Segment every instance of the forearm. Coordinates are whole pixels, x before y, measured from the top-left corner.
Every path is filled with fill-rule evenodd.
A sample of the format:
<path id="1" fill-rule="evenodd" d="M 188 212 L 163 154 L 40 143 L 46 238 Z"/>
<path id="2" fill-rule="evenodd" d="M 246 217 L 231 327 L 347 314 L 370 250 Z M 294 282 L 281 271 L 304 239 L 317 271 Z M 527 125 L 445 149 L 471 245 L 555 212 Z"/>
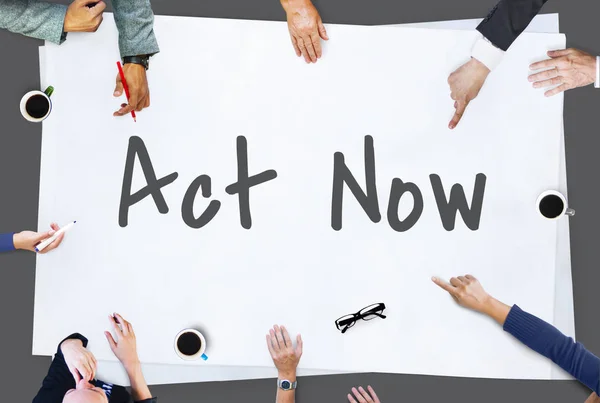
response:
<path id="1" fill-rule="evenodd" d="M 285 391 L 278 387 L 277 388 L 276 403 L 295 403 L 295 389 L 291 390 Z M 288 380 L 291 382 L 296 382 L 296 372 L 295 371 L 288 373 L 278 373 L 278 380 Z"/>
<path id="2" fill-rule="evenodd" d="M 149 0 L 113 0 L 114 16 L 119 33 L 119 46 L 121 57 L 129 56 L 152 55 L 159 52 L 159 48 L 153 30 L 154 16 Z"/>
<path id="3" fill-rule="evenodd" d="M 125 367 L 131 386 L 131 392 L 133 400 L 137 402 L 153 398 L 143 376 L 140 363 L 136 362 Z"/>
<path id="4" fill-rule="evenodd" d="M 46 40 L 58 44 L 62 43 L 66 39 L 66 35 L 63 31 L 64 21 L 67 9 L 65 5 L 51 3 L 34 0 L 5 0 L 0 2 L 0 28 L 16 33 L 39 39 Z"/>
<path id="5" fill-rule="evenodd" d="M 494 298 L 490 297 L 488 301 L 484 304 L 483 313 L 489 316 L 502 326 L 503 326 L 509 313 L 511 309 L 509 306 L 499 301 Z"/>

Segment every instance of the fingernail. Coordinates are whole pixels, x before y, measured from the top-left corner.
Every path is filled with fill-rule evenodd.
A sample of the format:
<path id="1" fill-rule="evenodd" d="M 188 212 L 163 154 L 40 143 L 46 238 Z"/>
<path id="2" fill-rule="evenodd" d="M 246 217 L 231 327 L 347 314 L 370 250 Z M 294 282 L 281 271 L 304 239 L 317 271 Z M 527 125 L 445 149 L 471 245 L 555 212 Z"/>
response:
<path id="1" fill-rule="evenodd" d="M 437 281 L 437 277 L 432 277 L 431 280 L 433 281 Z"/>
<path id="2" fill-rule="evenodd" d="M 529 76 L 528 79 L 528 81 L 532 82 L 533 80 L 532 76 Z"/>

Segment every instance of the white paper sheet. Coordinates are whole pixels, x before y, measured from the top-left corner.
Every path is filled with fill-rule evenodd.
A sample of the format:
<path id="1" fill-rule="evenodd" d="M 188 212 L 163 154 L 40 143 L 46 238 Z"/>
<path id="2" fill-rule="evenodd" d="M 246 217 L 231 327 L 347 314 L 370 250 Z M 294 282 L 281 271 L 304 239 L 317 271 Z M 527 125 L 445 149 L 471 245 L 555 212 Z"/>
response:
<path id="1" fill-rule="evenodd" d="M 539 57 L 539 56 L 538 55 L 538 57 Z M 151 152 L 151 154 L 152 154 L 152 153 Z"/>

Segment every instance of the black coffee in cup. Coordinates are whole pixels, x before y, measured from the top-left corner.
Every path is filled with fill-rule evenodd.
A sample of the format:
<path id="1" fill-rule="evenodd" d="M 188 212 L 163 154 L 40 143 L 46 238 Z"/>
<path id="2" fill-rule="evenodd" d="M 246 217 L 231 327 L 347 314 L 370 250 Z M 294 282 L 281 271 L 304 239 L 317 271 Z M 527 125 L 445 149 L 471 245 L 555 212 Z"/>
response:
<path id="1" fill-rule="evenodd" d="M 33 118 L 38 119 L 42 118 L 47 115 L 50 109 L 50 104 L 48 100 L 45 96 L 37 94 L 39 95 L 34 95 L 27 100 L 25 107 L 27 113 Z"/>
<path id="2" fill-rule="evenodd" d="M 556 218 L 562 214 L 565 207 L 564 202 L 562 198 L 554 194 L 550 194 L 542 198 L 539 204 L 539 208 L 542 215 L 547 218 L 552 219 Z"/>
<path id="3" fill-rule="evenodd" d="M 185 332 L 178 337 L 177 344 L 177 349 L 184 355 L 189 356 L 193 356 L 199 353 L 202 347 L 202 341 L 199 336 L 195 333 L 191 332 Z"/>

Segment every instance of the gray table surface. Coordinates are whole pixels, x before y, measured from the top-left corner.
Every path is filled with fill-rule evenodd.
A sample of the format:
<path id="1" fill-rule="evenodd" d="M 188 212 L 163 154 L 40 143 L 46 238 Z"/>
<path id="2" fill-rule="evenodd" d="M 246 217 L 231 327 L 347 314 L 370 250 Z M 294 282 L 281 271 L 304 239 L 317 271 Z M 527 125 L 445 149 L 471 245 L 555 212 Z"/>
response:
<path id="1" fill-rule="evenodd" d="M 577 338 L 591 350 L 600 353 L 600 324 L 597 313 L 600 297 L 596 289 L 600 274 L 596 264 L 600 256 L 599 240 L 600 214 L 593 211 L 600 196 L 596 179 L 600 164 L 595 156 L 600 144 L 596 128 L 599 123 L 600 91 L 589 87 L 568 92 L 565 99 L 565 123 L 567 166 L 570 202 L 578 213 L 571 221 L 571 242 Z M 38 47 L 43 42 L 0 31 L 1 64 L 0 113 L 0 232 L 36 228 L 37 220 L 41 126 L 26 122 L 19 114 L 18 102 L 25 92 L 39 87 Z M 352 374 L 301 378 L 297 402 L 344 402 L 351 386 L 371 384 L 384 402 L 538 402 L 583 402 L 590 392 L 574 381 L 520 381 L 381 374 Z M 15 402 L 30 401 L 37 391 L 50 363 L 49 357 L 31 357 L 35 264 L 33 253 L 17 252 L 0 255 L 0 306 L 2 355 L 0 362 L 2 401 Z M 315 0 L 325 22 L 370 25 L 476 18 L 484 16 L 497 0 L 436 0 L 408 1 L 381 0 L 376 2 L 352 0 Z M 152 391 L 163 402 L 274 402 L 274 380 L 258 380 L 221 383 L 153 386 Z M 151 0 L 155 14 L 267 20 L 284 20 L 285 16 L 277 0 L 207 0 L 200 2 L 181 0 Z M 596 22 L 600 11 L 600 3 L 588 0 L 554 1 L 549 2 L 542 12 L 560 12 L 561 31 L 567 34 L 567 44 L 600 55 L 600 25 Z M 469 345 L 456 345 L 466 354 L 470 354 Z M 65 320 L 69 320 L 69 312 L 64 312 Z"/>

